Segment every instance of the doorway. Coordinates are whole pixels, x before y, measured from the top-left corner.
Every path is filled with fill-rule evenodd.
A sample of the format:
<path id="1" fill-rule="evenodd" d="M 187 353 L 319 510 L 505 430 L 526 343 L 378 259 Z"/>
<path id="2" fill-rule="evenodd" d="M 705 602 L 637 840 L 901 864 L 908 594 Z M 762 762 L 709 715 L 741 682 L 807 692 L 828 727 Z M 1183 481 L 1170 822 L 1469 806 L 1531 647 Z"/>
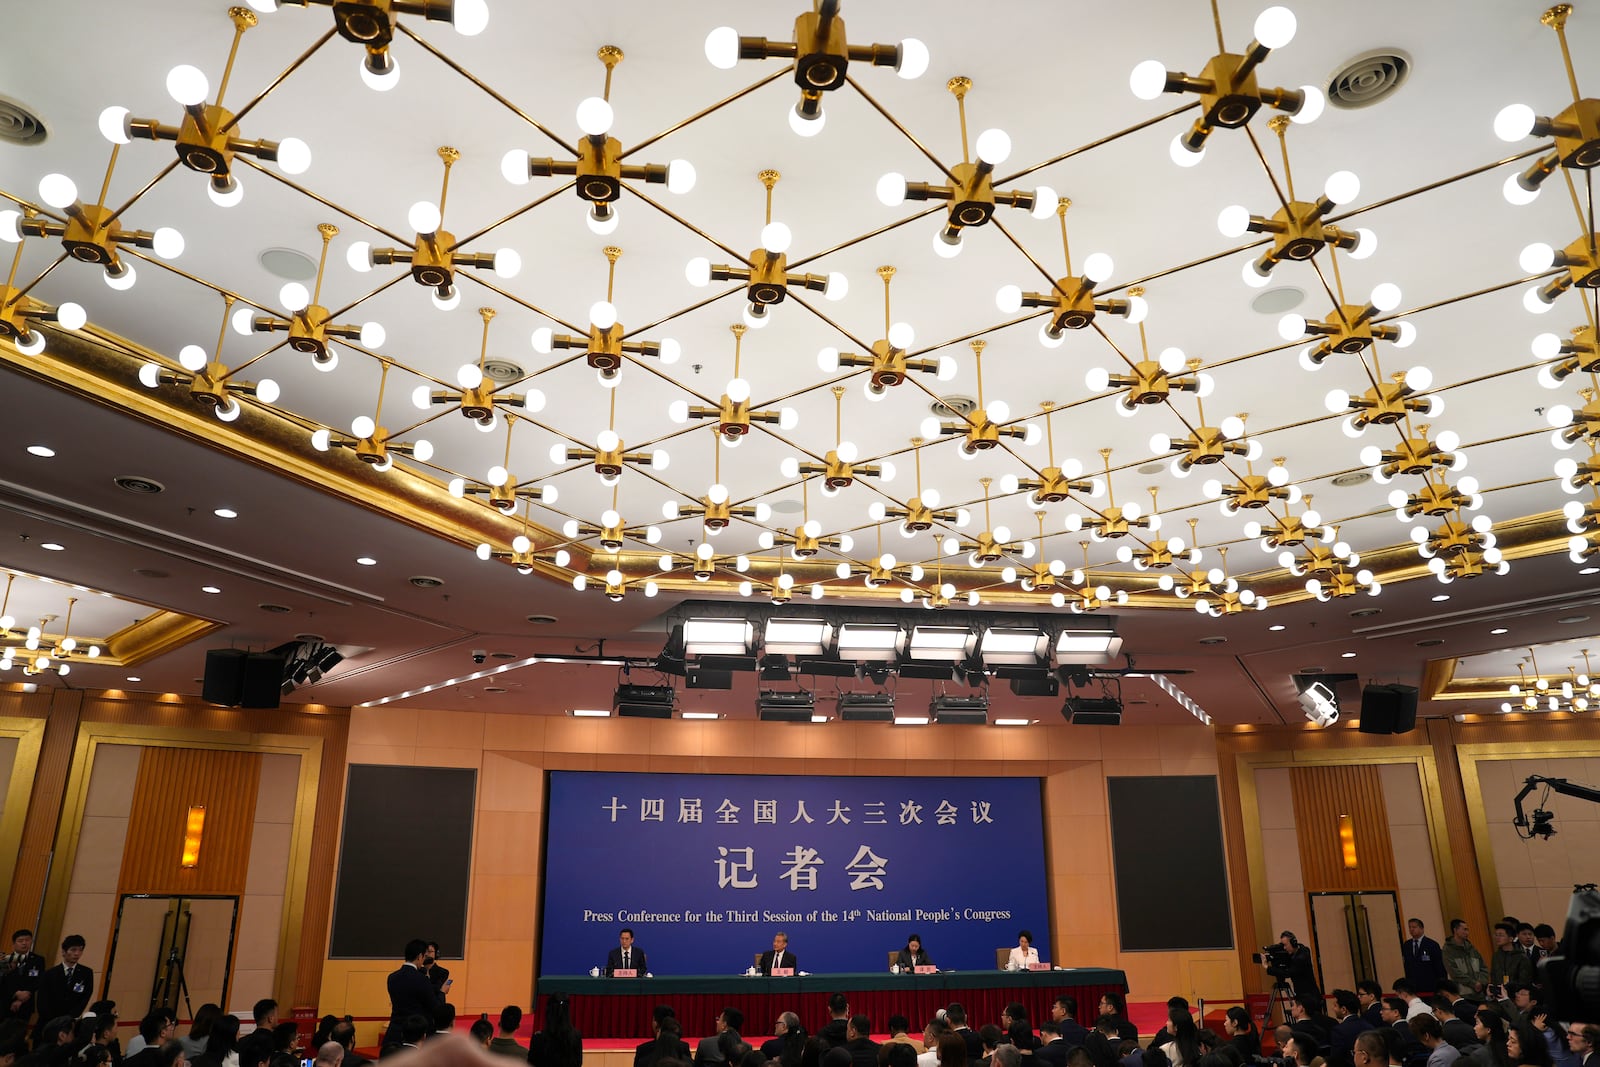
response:
<path id="1" fill-rule="evenodd" d="M 1394 979 L 1404 974 L 1401 944 L 1403 938 L 1397 894 L 1391 891 L 1308 893 L 1312 923 L 1312 945 L 1324 991 L 1341 988 L 1354 990 L 1356 981 L 1373 980 L 1386 989 Z"/>
<path id="2" fill-rule="evenodd" d="M 120 898 L 106 969 L 104 996 L 121 1004 L 141 1006 L 138 1015 L 157 1007 L 171 1008 L 181 1019 L 192 1019 L 199 1005 L 212 1001 L 226 1009 L 240 898 L 236 896 L 189 896 L 126 894 Z"/>

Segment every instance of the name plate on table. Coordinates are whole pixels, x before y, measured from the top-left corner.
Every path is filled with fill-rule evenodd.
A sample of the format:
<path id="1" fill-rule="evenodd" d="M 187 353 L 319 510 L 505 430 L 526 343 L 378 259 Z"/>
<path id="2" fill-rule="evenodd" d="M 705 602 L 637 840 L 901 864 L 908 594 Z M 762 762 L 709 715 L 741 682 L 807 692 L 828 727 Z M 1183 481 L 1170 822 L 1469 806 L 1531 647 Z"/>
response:
<path id="1" fill-rule="evenodd" d="M 638 973 L 637 969 L 631 968 L 616 968 L 611 973 L 611 977 L 618 978 L 634 978 L 638 977 Z"/>
<path id="2" fill-rule="evenodd" d="M 1048 971 L 1052 969 L 1051 965 L 1045 962 L 1035 962 L 1029 964 L 1027 968 L 1030 971 Z"/>
<path id="3" fill-rule="evenodd" d="M 938 969 L 935 965 L 927 964 L 915 966 L 913 970 L 915 974 L 921 975 L 926 974 L 934 974 L 938 973 Z"/>
<path id="4" fill-rule="evenodd" d="M 795 968 L 791 967 L 774 967 L 770 973 L 772 977 L 793 977 L 796 973 Z"/>

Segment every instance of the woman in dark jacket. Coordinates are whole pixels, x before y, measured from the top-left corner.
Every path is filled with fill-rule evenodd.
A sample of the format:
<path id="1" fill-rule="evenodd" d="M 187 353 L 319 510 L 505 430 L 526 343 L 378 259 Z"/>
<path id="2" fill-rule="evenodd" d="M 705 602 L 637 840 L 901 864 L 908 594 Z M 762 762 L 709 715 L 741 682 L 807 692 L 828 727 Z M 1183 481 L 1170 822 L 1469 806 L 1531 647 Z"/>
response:
<path id="1" fill-rule="evenodd" d="M 528 1062 L 533 1067 L 581 1067 L 583 1056 L 581 1035 L 571 1023 L 567 997 L 562 994 L 552 994 L 547 998 L 544 1027 L 532 1036 L 529 1043 Z"/>
<path id="2" fill-rule="evenodd" d="M 1259 1032 L 1248 1011 L 1244 1007 L 1235 1006 L 1227 1010 L 1224 1021 L 1224 1029 L 1231 1043 L 1241 1054 L 1245 1063 L 1251 1063 L 1260 1052 L 1261 1045 Z"/>
<path id="3" fill-rule="evenodd" d="M 237 1051 L 239 1024 L 238 1018 L 230 1014 L 219 1015 L 212 1025 L 203 1052 L 190 1061 L 195 1067 L 234 1067 L 237 1063 Z"/>

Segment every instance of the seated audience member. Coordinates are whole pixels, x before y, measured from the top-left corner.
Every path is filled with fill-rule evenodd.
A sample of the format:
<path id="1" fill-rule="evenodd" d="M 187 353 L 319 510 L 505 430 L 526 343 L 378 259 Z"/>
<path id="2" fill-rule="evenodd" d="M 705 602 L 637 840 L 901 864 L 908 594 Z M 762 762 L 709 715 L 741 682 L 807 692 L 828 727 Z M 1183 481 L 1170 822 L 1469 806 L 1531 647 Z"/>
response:
<path id="1" fill-rule="evenodd" d="M 455 1023 L 455 1007 L 448 1003 L 442 1003 L 436 1007 L 433 1016 L 432 1034 L 448 1034 L 453 1032 Z"/>
<path id="2" fill-rule="evenodd" d="M 1408 1020 L 1431 1010 L 1429 1006 L 1422 998 L 1418 996 L 1411 982 L 1404 978 L 1394 980 L 1392 984 L 1392 989 L 1395 995 L 1399 996 L 1406 1004 L 1406 1011 L 1405 1016 Z"/>
<path id="3" fill-rule="evenodd" d="M 736 1040 L 740 1040 L 739 1033 L 744 1023 L 743 1013 L 736 1008 L 728 1007 L 719 1013 L 715 1021 L 714 1033 L 700 1041 L 694 1054 L 694 1067 L 705 1067 L 709 1064 L 719 1064 L 729 1062 L 722 1047 L 720 1040 L 724 1034 L 731 1032 Z"/>
<path id="4" fill-rule="evenodd" d="M 1214 1051 L 1203 1054 L 1199 1062 L 1199 1067 L 1238 1067 L 1230 1055 L 1220 1051 Z"/>
<path id="5" fill-rule="evenodd" d="M 996 1048 L 990 1059 L 991 1067 L 1020 1067 L 1022 1055 L 1021 1051 L 1014 1045 L 1009 1043 L 1003 1043 Z"/>
<path id="6" fill-rule="evenodd" d="M 737 1067 L 767 1067 L 769 1062 L 766 1056 L 757 1048 L 753 1048 L 746 1043 L 740 1042 L 739 1047 L 743 1050 L 741 1057 L 737 1062 Z"/>
<path id="7" fill-rule="evenodd" d="M 895 1044 L 904 1044 L 912 1048 L 915 1054 L 920 1054 L 925 1050 L 921 1042 L 909 1036 L 909 1021 L 905 1016 L 896 1014 L 889 1017 L 887 1025 L 890 1036 L 888 1040 L 883 1043 L 883 1047 Z M 884 1060 L 880 1054 L 880 1064 Z"/>
<path id="8" fill-rule="evenodd" d="M 1378 1028 L 1398 1041 L 1402 1062 L 1415 1058 L 1425 1059 L 1425 1052 L 1416 1038 L 1404 1016 L 1407 1008 L 1403 999 L 1397 996 L 1385 996 L 1382 1003 L 1382 1013 L 1383 1026 Z"/>
<path id="9" fill-rule="evenodd" d="M 170 1008 L 158 1007 L 153 1009 L 146 1015 L 160 1015 L 163 1024 L 154 1037 L 147 1037 L 143 1018 L 137 1032 L 130 1040 L 126 1049 L 125 1058 L 130 1058 L 140 1053 L 148 1046 L 153 1044 L 158 1051 L 161 1044 L 173 1038 L 176 1030 L 177 1016 Z"/>
<path id="10" fill-rule="evenodd" d="M 342 1067 L 345 1054 L 343 1046 L 333 1040 L 326 1040 L 315 1046 L 317 1050 L 313 1067 Z M 327 1027 L 329 1034 L 336 1023 L 337 1019 Z"/>
<path id="11" fill-rule="evenodd" d="M 130 1053 L 124 1060 L 125 1067 L 159 1067 L 163 1045 L 172 1039 L 172 1034 L 176 1027 L 176 1021 L 169 1009 L 156 1008 L 145 1014 L 139 1023 L 137 1036 L 129 1042 L 129 1048 L 138 1050 Z M 180 1040 L 179 1044 L 186 1052 L 187 1047 Z"/>
<path id="12" fill-rule="evenodd" d="M 1570 1055 L 1569 1067 L 1596 1067 L 1597 1061 L 1595 1054 L 1600 1047 L 1600 1026 L 1592 1024 L 1575 1024 L 1568 1032 L 1567 1037 Z"/>
<path id="13" fill-rule="evenodd" d="M 1124 1040 L 1118 1033 L 1116 1017 L 1108 1014 L 1103 1014 L 1097 1019 L 1095 1027 L 1086 1038 L 1082 1047 L 1090 1057 L 1095 1067 L 1118 1067 L 1120 1060 L 1120 1046 Z"/>
<path id="14" fill-rule="evenodd" d="M 666 1005 L 658 1005 L 654 1010 L 652 1019 L 655 1035 L 652 1039 L 637 1046 L 634 1059 L 634 1067 L 651 1067 L 662 1059 L 682 1061 L 686 1063 L 693 1059 L 688 1044 L 681 1038 L 681 1025 L 676 1017 L 674 1009 Z M 533 1057 L 534 1041 L 530 1041 L 530 1063 Z"/>
<path id="15" fill-rule="evenodd" d="M 1228 1008 L 1223 1021 L 1224 1032 L 1229 1041 L 1240 1054 L 1244 1063 L 1250 1063 L 1260 1054 L 1261 1046 L 1260 1035 L 1255 1023 L 1246 1009 L 1239 1006 Z"/>
<path id="16" fill-rule="evenodd" d="M 1382 1026 L 1383 1022 L 1381 1017 L 1383 992 L 1381 986 L 1373 980 L 1361 980 L 1356 983 L 1356 991 L 1362 1017 L 1374 1028 Z"/>
<path id="17" fill-rule="evenodd" d="M 783 1012 L 774 1023 L 774 1036 L 760 1046 L 760 1050 L 769 1061 L 779 1058 L 791 1033 L 798 1033 L 801 1046 L 803 1047 L 805 1036 L 798 1017 L 794 1012 Z"/>
<path id="18" fill-rule="evenodd" d="M 1127 1019 L 1126 999 L 1121 993 L 1109 992 L 1102 995 L 1099 1005 L 1099 1016 L 1111 1016 L 1115 1025 L 1115 1032 L 1121 1040 L 1138 1040 L 1137 1028 Z"/>
<path id="19" fill-rule="evenodd" d="M 420 1047 L 427 1036 L 433 1029 L 433 1021 L 427 1017 L 419 1014 L 410 1014 L 402 1019 L 399 1027 L 400 1033 L 392 1038 L 387 1029 L 384 1036 L 384 1044 L 380 1050 L 380 1060 L 401 1051 L 406 1051 Z"/>
<path id="20" fill-rule="evenodd" d="M 1293 1029 L 1308 1032 L 1315 1037 L 1313 1050 L 1329 1043 L 1333 1027 L 1333 1021 L 1325 1014 L 1322 997 L 1319 993 L 1314 995 L 1308 994 L 1298 994 L 1291 1000 L 1290 1015 L 1290 1024 Z"/>
<path id="21" fill-rule="evenodd" d="M 851 1015 L 848 999 L 841 993 L 834 993 L 830 995 L 828 1003 L 830 1018 L 817 1035 L 827 1048 L 841 1047 L 848 1041 L 847 1032 Z"/>
<path id="22" fill-rule="evenodd" d="M 1182 1007 L 1169 1007 L 1167 1028 L 1170 1034 L 1170 1041 L 1158 1046 L 1167 1057 L 1172 1067 L 1198 1067 L 1200 1055 L 1196 1028 L 1186 1002 Z"/>
<path id="23" fill-rule="evenodd" d="M 330 1039 L 344 1048 L 342 1067 L 365 1067 L 372 1062 L 355 1051 L 356 1028 L 353 1020 L 347 1017 L 332 1028 L 330 1032 Z"/>
<path id="24" fill-rule="evenodd" d="M 996 1024 L 986 1024 L 979 1028 L 978 1032 L 982 1046 L 981 1054 L 977 1062 L 987 1064 L 991 1060 L 995 1049 L 1008 1040 L 1002 1030 Z"/>
<path id="25" fill-rule="evenodd" d="M 190 1063 L 196 1067 L 237 1067 L 239 1060 L 237 1047 L 238 1043 L 239 1019 L 232 1015 L 219 1015 L 213 1022 L 208 1034 L 205 1047 L 200 1054 L 190 1059 Z"/>
<path id="26" fill-rule="evenodd" d="M 939 1057 L 939 1045 L 944 1038 L 949 1037 L 961 1042 L 964 1051 L 966 1042 L 958 1035 L 954 1034 L 946 1020 L 935 1016 L 927 1024 L 923 1032 L 924 1052 L 917 1057 L 917 1067 L 938 1067 Z"/>
<path id="27" fill-rule="evenodd" d="M 273 1050 L 268 1060 L 269 1067 L 298 1067 L 302 1058 L 300 1054 L 300 1037 L 297 1023 L 291 1022 L 278 1023 L 270 1032 L 272 1036 Z"/>
<path id="28" fill-rule="evenodd" d="M 1352 1054 L 1354 1063 L 1359 1067 L 1386 1067 L 1389 1062 L 1388 1046 L 1378 1027 L 1358 1034 Z"/>
<path id="29" fill-rule="evenodd" d="M 523 1014 L 519 1006 L 509 1005 L 502 1009 L 498 1021 L 498 1032 L 489 1040 L 487 1047 L 490 1052 L 505 1055 L 526 1058 L 528 1049 L 516 1040 L 516 1035 L 522 1024 Z"/>
<path id="30" fill-rule="evenodd" d="M 1443 1039 L 1459 1051 L 1464 1050 L 1466 1046 L 1476 1044 L 1476 1037 L 1471 1023 L 1462 1019 L 1446 996 L 1441 995 L 1434 998 L 1434 1015 L 1441 1027 Z M 1463 997 L 1457 1004 L 1467 1004 Z"/>
<path id="31" fill-rule="evenodd" d="M 1158 1048 L 1172 1041 L 1172 1034 L 1165 1018 L 1162 1027 L 1152 1038 L 1148 1045 Z M 1169 1014 L 1174 1008 L 1181 1009 L 1188 1013 L 1190 1005 L 1187 999 L 1180 996 L 1175 996 L 1167 1000 L 1166 1007 Z"/>
<path id="32" fill-rule="evenodd" d="M 1144 1067 L 1171 1067 L 1166 1055 L 1160 1048 L 1145 1048 L 1143 1062 Z"/>
<path id="33" fill-rule="evenodd" d="M 1039 1045 L 1033 1051 L 1033 1059 L 1035 1063 L 1047 1065 L 1051 1067 L 1065 1067 L 1067 1058 L 1072 1048 L 1061 1035 L 1059 1023 L 1054 1020 L 1044 1020 L 1039 1027 Z"/>
<path id="34" fill-rule="evenodd" d="M 824 1046 L 819 1063 L 819 1067 L 851 1067 L 852 1061 L 849 1050 L 842 1045 L 828 1047 Z"/>
<path id="35" fill-rule="evenodd" d="M 275 1048 L 273 1028 L 278 1025 L 278 1003 L 269 997 L 255 1002 L 252 1009 L 254 1028 L 239 1038 L 238 1044 L 241 1048 L 258 1044 L 269 1058 Z"/>
<path id="36" fill-rule="evenodd" d="M 879 1067 L 915 1067 L 919 1055 L 914 1045 L 908 1041 L 888 1041 L 881 1044 L 879 1048 Z"/>
<path id="37" fill-rule="evenodd" d="M 1005 1032 L 1011 1044 L 1020 1050 L 1031 1051 L 1037 1047 L 1038 1043 L 1024 1005 L 1019 1002 L 1012 1002 L 1007 1004 L 1001 1015 L 1000 1025 Z"/>
<path id="38" fill-rule="evenodd" d="M 1427 1067 L 1448 1067 L 1460 1057 L 1460 1052 L 1444 1039 L 1442 1027 L 1437 1018 L 1432 1015 L 1418 1017 L 1408 1023 L 1422 1046 L 1428 1050 Z"/>
<path id="39" fill-rule="evenodd" d="M 876 1067 L 879 1044 L 871 1039 L 871 1028 L 869 1016 L 858 1013 L 851 1016 L 847 1024 L 846 1041 L 843 1047 L 850 1055 L 852 1067 Z"/>
<path id="40" fill-rule="evenodd" d="M 471 1041 L 486 1052 L 490 1051 L 489 1046 L 495 1032 L 495 1026 L 485 1018 L 481 1017 L 474 1021 L 469 1029 L 469 1036 Z"/>
<path id="41" fill-rule="evenodd" d="M 1475 1019 L 1475 1035 L 1481 1044 L 1479 1048 L 1463 1057 L 1462 1062 L 1473 1067 L 1509 1067 L 1510 1061 L 1507 1052 L 1508 1037 L 1505 1017 L 1492 1009 L 1484 1008 L 1479 1011 Z"/>
<path id="42" fill-rule="evenodd" d="M 157 1067 L 187 1067 L 187 1057 L 185 1048 L 178 1040 L 172 1040 L 161 1045 L 158 1051 L 159 1058 L 157 1062 Z"/>
<path id="43" fill-rule="evenodd" d="M 1509 1027 L 1507 1035 L 1507 1057 L 1512 1064 L 1521 1067 L 1552 1067 L 1553 1061 L 1550 1046 L 1541 1033 L 1536 1030 L 1531 1021 L 1524 1021 Z M 1568 1058 L 1563 1054 L 1563 1062 Z"/>
<path id="44" fill-rule="evenodd" d="M 1094 1062 L 1087 1051 L 1081 1046 L 1069 1053 L 1067 1061 L 1067 1067 L 1095 1067 Z"/>
<path id="45" fill-rule="evenodd" d="M 333 1028 L 339 1021 L 338 1017 L 331 1014 L 325 1014 L 319 1020 L 308 1047 L 317 1050 L 319 1055 L 323 1045 L 331 1041 L 331 1032 Z"/>
<path id="46" fill-rule="evenodd" d="M 547 997 L 543 1028 L 535 1033 L 529 1041 L 528 1061 L 532 1067 L 581 1067 L 583 1056 L 581 1035 L 571 1022 L 568 1000 L 564 994 L 556 993 Z M 678 1058 L 688 1060 L 688 1046 L 679 1040 Z"/>
<path id="47" fill-rule="evenodd" d="M 1051 1020 L 1056 1023 L 1061 1037 L 1069 1049 L 1081 1046 L 1089 1031 L 1077 1020 L 1078 1004 L 1076 998 L 1070 995 L 1060 995 L 1051 1004 Z"/>
<path id="48" fill-rule="evenodd" d="M 177 1039 L 184 1049 L 186 1059 L 192 1062 L 204 1052 L 207 1040 L 214 1024 L 223 1014 L 219 1005 L 207 1001 L 196 1012 L 188 1035 Z"/>
<path id="49" fill-rule="evenodd" d="M 964 1008 L 961 1004 L 953 1002 L 946 1009 L 945 1018 L 955 1036 L 961 1038 L 966 1045 L 968 1062 L 975 1063 L 982 1057 L 982 1042 L 980 1036 L 970 1028 Z"/>
<path id="50" fill-rule="evenodd" d="M 1301 1028 L 1291 1027 L 1291 1034 L 1282 1049 L 1285 1060 L 1286 1067 L 1321 1067 L 1326 1061 L 1318 1054 L 1319 1038 L 1312 1032 Z"/>
<path id="51" fill-rule="evenodd" d="M 1144 1067 L 1144 1059 L 1145 1051 L 1137 1042 L 1125 1041 L 1120 1041 L 1116 1049 L 1119 1060 L 1120 1067 Z"/>
<path id="52" fill-rule="evenodd" d="M 1352 1067 L 1356 1036 L 1374 1028 L 1361 1016 L 1359 1000 L 1353 990 L 1337 989 L 1332 992 L 1333 1002 L 1332 1014 L 1335 1024 L 1330 1035 L 1328 1061 L 1332 1067 Z"/>

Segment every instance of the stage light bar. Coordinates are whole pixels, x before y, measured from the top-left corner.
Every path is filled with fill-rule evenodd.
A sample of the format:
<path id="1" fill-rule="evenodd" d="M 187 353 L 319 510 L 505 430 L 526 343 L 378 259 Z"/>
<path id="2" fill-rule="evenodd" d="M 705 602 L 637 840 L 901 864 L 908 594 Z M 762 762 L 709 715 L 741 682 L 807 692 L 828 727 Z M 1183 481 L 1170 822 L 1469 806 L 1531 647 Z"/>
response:
<path id="1" fill-rule="evenodd" d="M 576 708 L 570 710 L 569 713 L 572 717 L 589 718 L 610 718 L 613 712 L 609 709 L 586 709 Z"/>
<path id="2" fill-rule="evenodd" d="M 745 655 L 751 651 L 754 631 L 751 623 L 744 619 L 728 618 L 698 618 L 686 620 L 683 625 L 683 639 L 685 655 L 691 658 L 716 655 L 737 656 Z"/>
<path id="3" fill-rule="evenodd" d="M 780 681 L 788 681 L 791 675 L 789 659 L 784 655 L 778 654 L 767 654 L 762 657 L 759 666 L 759 681 L 765 682 Z"/>
<path id="4" fill-rule="evenodd" d="M 929 712 L 933 721 L 942 724 L 973 724 L 982 725 L 987 723 L 989 702 L 987 696 L 953 696 L 940 694 L 933 697 L 929 707 Z"/>
<path id="5" fill-rule="evenodd" d="M 686 711 L 679 714 L 681 719 L 688 720 L 713 720 L 722 718 L 722 714 L 714 712 Z"/>
<path id="6" fill-rule="evenodd" d="M 992 724 L 996 726 L 1006 727 L 1027 726 L 1032 724 L 1035 720 L 1016 718 L 996 718 Z"/>
<path id="7" fill-rule="evenodd" d="M 1055 654 L 1058 663 L 1073 664 L 1103 664 L 1114 660 L 1121 652 L 1122 640 L 1116 633 L 1114 620 L 1108 617 L 1096 619 L 1081 620 L 1064 625 L 1056 637 Z"/>
<path id="8" fill-rule="evenodd" d="M 992 665 L 1008 664 L 1017 665 L 1035 665 L 1043 660 L 1049 650 L 1049 638 L 1044 632 L 1036 629 L 992 627 L 985 629 L 979 644 L 979 654 L 984 663 Z"/>
<path id="9" fill-rule="evenodd" d="M 1062 705 L 1062 714 L 1072 725 L 1100 725 L 1115 726 L 1121 724 L 1123 706 L 1119 700 L 1107 697 L 1097 698 L 1069 697 Z"/>
<path id="10" fill-rule="evenodd" d="M 974 640 L 971 630 L 965 627 L 933 626 L 917 626 L 912 629 L 908 653 L 912 660 L 959 662 L 967 658 Z"/>
<path id="11" fill-rule="evenodd" d="M 895 659 L 905 637 L 904 631 L 898 625 L 871 623 L 844 623 L 838 629 L 837 652 L 840 659 L 854 662 L 871 661 L 886 661 Z"/>
<path id="12" fill-rule="evenodd" d="M 841 719 L 847 721 L 891 722 L 894 718 L 894 694 L 879 692 L 865 693 L 843 692 L 838 695 L 837 709 Z"/>
<path id="13" fill-rule="evenodd" d="M 763 645 L 765 652 L 770 655 L 820 655 L 825 652 L 832 628 L 822 620 L 810 619 L 769 618 L 765 623 Z"/>
<path id="14" fill-rule="evenodd" d="M 802 691 L 780 691 L 764 690 L 759 693 L 756 705 L 759 719 L 764 721 L 803 722 L 815 721 L 815 697 L 813 693 Z"/>
<path id="15" fill-rule="evenodd" d="M 671 718 L 675 701 L 675 691 L 669 686 L 619 685 L 615 691 L 614 706 L 619 716 L 665 719 Z"/>

